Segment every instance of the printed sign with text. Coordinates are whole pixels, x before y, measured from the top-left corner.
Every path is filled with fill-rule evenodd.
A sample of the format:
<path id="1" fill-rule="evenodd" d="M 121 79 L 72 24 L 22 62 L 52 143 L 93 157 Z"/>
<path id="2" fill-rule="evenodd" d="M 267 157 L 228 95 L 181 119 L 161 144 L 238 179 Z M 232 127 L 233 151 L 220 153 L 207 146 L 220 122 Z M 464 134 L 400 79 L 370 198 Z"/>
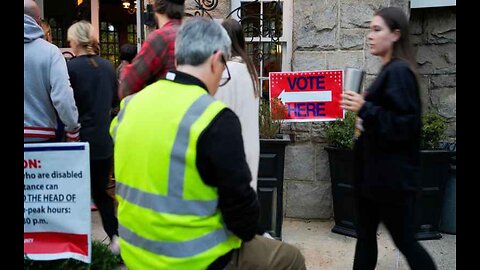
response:
<path id="1" fill-rule="evenodd" d="M 321 70 L 317 71 L 293 72 L 269 72 L 270 104 L 281 104 L 284 108 L 282 115 L 285 122 L 331 121 L 344 117 L 343 109 L 340 107 L 340 103 L 342 90 L 343 74 L 343 70 Z"/>
<path id="2" fill-rule="evenodd" d="M 24 144 L 24 253 L 27 258 L 33 260 L 49 260 L 73 258 L 87 263 L 91 263 L 91 213 L 89 143 L 46 143 Z"/>

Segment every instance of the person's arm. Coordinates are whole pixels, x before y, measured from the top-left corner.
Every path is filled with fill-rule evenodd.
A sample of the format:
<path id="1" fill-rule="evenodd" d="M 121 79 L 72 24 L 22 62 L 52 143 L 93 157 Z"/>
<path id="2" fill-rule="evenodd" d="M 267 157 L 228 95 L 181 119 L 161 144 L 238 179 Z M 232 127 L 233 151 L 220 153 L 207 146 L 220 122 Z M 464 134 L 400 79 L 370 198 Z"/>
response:
<path id="1" fill-rule="evenodd" d="M 164 68 L 166 61 L 165 57 L 167 57 L 167 43 L 161 34 L 156 32 L 152 32 L 142 46 L 137 56 L 133 59 L 131 64 L 126 65 L 123 69 L 120 78 L 118 96 L 121 99 L 133 93 L 140 91 L 160 70 Z"/>
<path id="2" fill-rule="evenodd" d="M 219 202 L 218 206 L 221 212 L 227 228 L 244 241 L 248 241 L 252 239 L 256 233 L 259 216 L 259 205 L 256 194 L 250 185 L 251 178 L 251 174 L 245 158 L 241 129 L 240 123 L 237 116 L 229 109 L 224 109 L 210 125 L 199 138 L 197 145 L 197 167 L 202 178 L 205 183 L 218 188 L 219 198 Z"/>
<path id="3" fill-rule="evenodd" d="M 50 81 L 51 87 L 50 92 L 50 96 L 52 103 L 56 110 L 60 119 L 65 126 L 67 141 L 79 141 L 79 133 L 80 125 L 78 122 L 78 110 L 74 99 L 73 90 L 71 87 L 66 62 L 59 49 L 53 48 L 52 59 L 50 69 Z"/>
<path id="4" fill-rule="evenodd" d="M 382 99 L 382 104 L 376 104 L 370 101 L 366 100 L 359 112 L 359 116 L 363 119 L 363 126 L 366 133 L 374 133 L 376 138 L 386 143 L 406 142 L 418 139 L 418 131 L 421 123 L 420 112 L 421 103 L 419 97 L 418 89 L 415 77 L 407 65 L 399 65 L 389 69 L 385 79 L 384 92 Z"/>

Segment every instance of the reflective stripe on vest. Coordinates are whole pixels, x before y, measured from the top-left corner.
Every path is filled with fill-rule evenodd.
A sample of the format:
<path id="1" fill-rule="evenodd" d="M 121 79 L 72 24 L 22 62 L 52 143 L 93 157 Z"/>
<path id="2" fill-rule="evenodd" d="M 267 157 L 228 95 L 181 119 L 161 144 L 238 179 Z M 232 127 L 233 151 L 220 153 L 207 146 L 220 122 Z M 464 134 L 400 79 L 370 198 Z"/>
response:
<path id="1" fill-rule="evenodd" d="M 215 213 L 217 206 L 217 200 L 206 201 L 196 200 L 185 200 L 180 197 L 176 197 L 168 195 L 166 196 L 145 192 L 132 187 L 130 187 L 119 182 L 116 182 L 116 193 L 129 202 L 140 206 L 144 208 L 150 209 L 156 212 L 164 213 L 188 215 L 205 216 L 209 216 Z"/>
<path id="2" fill-rule="evenodd" d="M 119 233 L 123 239 L 132 244 L 159 255 L 165 255 L 171 257 L 182 258 L 191 257 L 210 249 L 227 240 L 228 236 L 228 232 L 224 229 L 219 229 L 201 237 L 192 240 L 179 242 L 153 241 L 142 237 L 138 235 L 119 224 Z"/>
<path id="3" fill-rule="evenodd" d="M 126 97 L 121 101 L 123 101 L 120 107 L 121 107 L 119 112 L 115 120 L 116 122 L 115 126 L 113 128 L 113 133 L 112 138 L 115 143 L 117 129 L 120 123 L 123 118 L 125 113 L 125 109 L 127 105 L 136 94 L 133 94 Z"/>
<path id="4" fill-rule="evenodd" d="M 203 95 L 192 104 L 185 114 L 180 123 L 171 153 L 170 160 L 168 187 L 168 195 L 182 198 L 185 170 L 185 158 L 189 143 L 190 131 L 191 126 L 215 99 L 208 95 Z M 214 213 L 216 209 L 212 209 Z"/>

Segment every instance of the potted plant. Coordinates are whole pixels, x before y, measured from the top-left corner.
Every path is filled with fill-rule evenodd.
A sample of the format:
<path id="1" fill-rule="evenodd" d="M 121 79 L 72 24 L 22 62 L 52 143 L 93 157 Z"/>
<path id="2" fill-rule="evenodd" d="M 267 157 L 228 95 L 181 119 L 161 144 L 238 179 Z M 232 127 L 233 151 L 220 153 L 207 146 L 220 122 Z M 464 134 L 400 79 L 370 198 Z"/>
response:
<path id="1" fill-rule="evenodd" d="M 422 117 L 421 146 L 421 190 L 416 210 L 417 216 L 416 218 L 418 231 L 416 237 L 417 239 L 421 240 L 438 239 L 442 237 L 439 231 L 439 227 L 441 216 L 444 195 L 445 185 L 449 178 L 450 162 L 450 151 L 441 148 L 441 142 L 445 139 L 446 124 L 446 120 L 439 114 L 432 112 L 427 112 Z"/>
<path id="2" fill-rule="evenodd" d="M 260 151 L 260 155 L 258 177 L 258 197 L 260 204 L 260 227 L 277 239 L 281 239 L 281 232 L 283 220 L 283 191 L 284 167 L 285 147 L 290 141 L 288 135 L 281 133 L 283 121 L 281 117 L 285 112 L 283 104 L 277 99 L 272 100 L 270 105 L 267 100 L 261 99 L 259 110 Z"/>
<path id="3" fill-rule="evenodd" d="M 267 100 L 262 98 L 260 102 L 259 109 L 259 131 L 261 139 L 270 139 L 283 138 L 283 134 L 281 132 L 281 127 L 284 122 L 282 118 L 282 114 L 284 113 L 285 109 L 281 102 L 276 98 L 272 99 L 271 105 Z M 272 107 L 272 110 L 269 108 Z"/>
<path id="4" fill-rule="evenodd" d="M 446 125 L 446 121 L 443 117 L 436 113 L 428 112 L 423 115 L 422 120 L 422 124 L 423 124 L 422 128 L 421 137 L 421 148 L 425 150 L 437 150 L 441 148 L 441 142 L 445 137 Z"/>
<path id="5" fill-rule="evenodd" d="M 421 190 L 417 204 L 417 233 L 416 238 L 420 240 L 435 239 L 441 238 L 438 228 L 440 219 L 445 181 L 449 178 L 449 151 L 441 149 L 441 141 L 445 138 L 446 123 L 445 119 L 436 113 L 429 112 L 422 115 L 421 148 Z M 345 118 L 323 124 L 327 145 L 325 149 L 328 154 L 332 186 L 332 195 L 335 225 L 332 229 L 333 232 L 349 236 L 356 237 L 354 222 L 353 177 L 353 164 L 354 158 L 352 149 L 355 125 L 355 114 L 347 111 Z"/>

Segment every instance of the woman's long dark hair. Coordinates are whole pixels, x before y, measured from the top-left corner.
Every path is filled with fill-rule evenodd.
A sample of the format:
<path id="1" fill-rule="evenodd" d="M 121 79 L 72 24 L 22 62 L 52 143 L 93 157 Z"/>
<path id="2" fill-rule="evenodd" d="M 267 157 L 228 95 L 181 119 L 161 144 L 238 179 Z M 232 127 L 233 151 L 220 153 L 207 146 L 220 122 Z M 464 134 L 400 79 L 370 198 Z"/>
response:
<path id="1" fill-rule="evenodd" d="M 392 58 L 401 59 L 407 61 L 416 81 L 418 91 L 417 92 L 417 97 L 419 101 L 422 99 L 420 95 L 420 88 L 419 79 L 416 67 L 416 61 L 414 56 L 413 51 L 412 45 L 410 41 L 409 24 L 408 19 L 404 11 L 399 8 L 395 7 L 388 7 L 380 10 L 375 13 L 375 15 L 380 16 L 385 22 L 391 31 L 398 30 L 400 31 L 400 36 L 399 40 L 394 43 L 393 46 Z M 421 113 L 421 102 L 419 105 Z"/>
<path id="2" fill-rule="evenodd" d="M 252 61 L 247 54 L 246 51 L 245 39 L 243 30 L 241 24 L 232 18 L 228 18 L 223 21 L 222 25 L 226 30 L 231 40 L 232 44 L 232 56 L 237 56 L 241 57 L 246 64 L 253 84 L 255 97 L 259 97 L 259 86 L 257 73 Z"/>
<path id="3" fill-rule="evenodd" d="M 406 15 L 402 9 L 395 7 L 389 7 L 378 10 L 375 14 L 376 16 L 380 16 L 385 22 L 388 27 L 391 31 L 400 30 L 400 36 L 399 40 L 394 43 L 393 46 L 392 58 L 397 58 L 402 59 L 408 62 L 413 72 L 416 73 L 416 63 L 414 55 L 412 46 L 410 42 L 409 23 Z"/>

